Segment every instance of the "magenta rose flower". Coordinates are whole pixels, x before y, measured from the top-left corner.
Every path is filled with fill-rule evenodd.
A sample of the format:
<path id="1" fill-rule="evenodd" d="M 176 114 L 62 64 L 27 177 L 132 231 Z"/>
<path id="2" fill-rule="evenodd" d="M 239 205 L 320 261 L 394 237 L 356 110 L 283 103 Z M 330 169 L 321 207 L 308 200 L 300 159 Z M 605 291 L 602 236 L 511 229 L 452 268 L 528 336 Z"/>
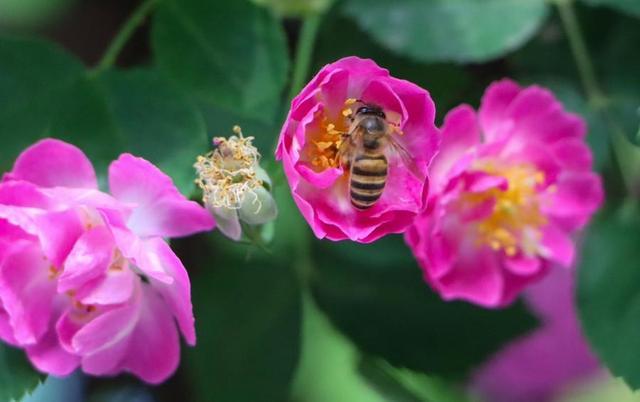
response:
<path id="1" fill-rule="evenodd" d="M 187 272 L 164 238 L 182 236 L 213 228 L 214 221 L 205 209 L 180 194 L 169 177 L 144 159 L 124 154 L 109 167 L 109 185 L 112 195 L 99 191 L 93 167 L 85 155 L 71 144 L 47 138 L 35 144 L 23 152 L 0 184 L 0 338 L 11 345 L 24 349 L 33 365 L 40 371 L 59 376 L 67 375 L 78 367 L 91 375 L 112 375 L 129 372 L 150 383 L 162 382 L 173 373 L 179 362 L 179 331 L 190 346 L 195 344 L 194 320 L 190 298 L 190 284 Z"/>
<path id="2" fill-rule="evenodd" d="M 592 154 L 584 140 L 586 128 L 584 121 L 576 115 L 567 112 L 548 90 L 535 86 L 523 88 L 508 79 L 492 84 L 485 93 L 478 113 L 464 104 L 447 114 L 442 130 L 443 140 L 441 151 L 434 160 L 431 171 L 432 193 L 427 211 L 420 216 L 404 236 L 423 270 L 426 281 L 446 300 L 463 299 L 489 308 L 510 304 L 524 287 L 542 278 L 553 264 L 569 268 L 574 260 L 573 233 L 584 226 L 603 201 L 603 191 L 600 177 L 592 171 Z"/>
<path id="3" fill-rule="evenodd" d="M 372 242 L 387 234 L 403 232 L 425 207 L 428 193 L 427 168 L 439 144 L 439 133 L 434 124 L 435 108 L 428 92 L 414 84 L 390 76 L 388 71 L 377 66 L 373 61 L 347 57 L 324 67 L 291 103 L 291 108 L 280 135 L 276 158 L 282 161 L 294 200 L 317 237 L 338 240 L 348 239 L 364 243 Z M 383 132 L 389 133 L 373 143 L 353 134 L 359 115 L 375 116 L 367 127 L 370 133 Z M 352 184 L 357 175 L 359 183 Z"/>
<path id="4" fill-rule="evenodd" d="M 574 302 L 574 270 L 554 270 L 541 281 L 532 286 L 524 292 L 525 300 L 541 321 L 541 328 L 532 333 L 514 341 L 505 347 L 480 367 L 473 376 L 470 386 L 472 390 L 485 398 L 484 400 L 496 402 L 544 402 L 553 400 L 571 389 L 605 376 L 605 371 L 590 349 L 581 331 Z"/>

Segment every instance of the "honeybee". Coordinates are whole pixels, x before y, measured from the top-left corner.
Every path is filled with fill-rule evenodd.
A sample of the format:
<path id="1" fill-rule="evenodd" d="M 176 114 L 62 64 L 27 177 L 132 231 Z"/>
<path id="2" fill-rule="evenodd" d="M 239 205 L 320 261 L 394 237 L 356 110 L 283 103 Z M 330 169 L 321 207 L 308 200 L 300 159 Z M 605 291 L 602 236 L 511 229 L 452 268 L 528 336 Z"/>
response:
<path id="1" fill-rule="evenodd" d="M 356 209 L 365 210 L 373 206 L 380 199 L 386 184 L 389 170 L 388 153 L 391 149 L 398 154 L 403 162 L 416 177 L 422 180 L 423 176 L 406 149 L 394 138 L 397 128 L 388 122 L 383 108 L 374 104 L 357 101 L 362 105 L 350 116 L 351 124 L 345 139 L 342 143 L 339 150 L 340 163 L 344 168 L 348 168 L 350 172 L 349 190 L 351 203 Z"/>

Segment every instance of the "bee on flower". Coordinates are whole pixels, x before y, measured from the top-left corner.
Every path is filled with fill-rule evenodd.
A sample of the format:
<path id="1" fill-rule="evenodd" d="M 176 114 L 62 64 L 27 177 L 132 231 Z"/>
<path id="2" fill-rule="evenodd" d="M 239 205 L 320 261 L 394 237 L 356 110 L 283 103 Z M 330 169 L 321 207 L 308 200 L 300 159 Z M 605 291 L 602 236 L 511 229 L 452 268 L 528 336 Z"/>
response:
<path id="1" fill-rule="evenodd" d="M 196 184 L 203 190 L 203 203 L 216 219 L 218 229 L 228 237 L 236 241 L 241 239 L 243 233 L 241 222 L 251 225 L 262 225 L 274 220 L 277 215 L 277 207 L 270 192 L 271 182 L 266 172 L 259 166 L 260 154 L 252 142 L 255 137 L 244 137 L 240 127 L 236 125 L 233 129 L 235 134 L 228 138 L 217 137 L 212 140 L 215 149 L 203 156 L 199 156 L 194 166 L 197 174 Z"/>
<path id="2" fill-rule="evenodd" d="M 429 187 L 427 168 L 439 146 L 440 136 L 434 124 L 435 108 L 429 93 L 415 84 L 390 76 L 389 72 L 369 60 L 352 57 L 347 57 L 325 66 L 294 99 L 280 135 L 276 156 L 282 163 L 295 202 L 317 237 L 336 241 L 347 240 L 370 243 L 390 233 L 402 233 L 410 226 L 414 218 L 425 208 Z"/>

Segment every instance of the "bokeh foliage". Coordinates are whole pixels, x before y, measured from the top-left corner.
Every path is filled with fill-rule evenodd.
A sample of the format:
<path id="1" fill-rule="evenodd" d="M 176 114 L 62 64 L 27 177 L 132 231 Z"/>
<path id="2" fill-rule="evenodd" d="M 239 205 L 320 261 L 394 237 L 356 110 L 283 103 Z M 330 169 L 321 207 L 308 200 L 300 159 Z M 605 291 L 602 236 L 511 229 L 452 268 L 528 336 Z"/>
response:
<path id="1" fill-rule="evenodd" d="M 45 39 L 13 34 L 0 36 L 0 169 L 6 172 L 21 149 L 40 138 L 53 135 L 80 146 L 93 160 L 100 177 L 104 177 L 108 163 L 124 151 L 146 157 L 169 174 L 185 194 L 193 195 L 192 164 L 196 155 L 207 152 L 211 136 L 228 135 L 233 124 L 240 124 L 247 135 L 253 135 L 273 178 L 280 214 L 268 252 L 249 244 L 233 244 L 216 233 L 178 241 L 174 245 L 191 273 L 199 346 L 185 351 L 177 377 L 161 387 L 147 390 L 161 401 L 179 395 L 190 401 L 408 401 L 464 401 L 458 388 L 481 362 L 511 340 L 531 330 L 537 324 L 521 302 L 505 310 L 488 311 L 462 302 L 445 303 L 428 288 L 401 237 L 391 237 L 369 246 L 315 240 L 294 205 L 272 151 L 287 104 L 301 20 L 315 36 L 310 73 L 344 55 L 370 57 L 396 75 L 429 89 L 437 105 L 439 123 L 448 109 L 463 102 L 477 106 L 487 83 L 505 76 L 550 87 L 568 108 L 586 117 L 597 169 L 604 175 L 610 212 L 590 227 L 580 267 L 579 304 L 586 334 L 603 363 L 635 389 L 640 387 L 640 360 L 637 255 L 640 228 L 634 203 L 639 189 L 640 101 L 640 6 L 637 0 L 354 0 L 305 2 L 290 0 L 156 0 L 150 9 L 150 60 L 127 70 L 114 65 L 85 65 L 78 56 Z M 0 402 L 19 397 L 42 378 L 30 369 L 21 352 L 0 346 Z M 578 73 L 566 31 L 567 19 L 557 10 L 576 10 L 598 83 L 596 94 Z"/>

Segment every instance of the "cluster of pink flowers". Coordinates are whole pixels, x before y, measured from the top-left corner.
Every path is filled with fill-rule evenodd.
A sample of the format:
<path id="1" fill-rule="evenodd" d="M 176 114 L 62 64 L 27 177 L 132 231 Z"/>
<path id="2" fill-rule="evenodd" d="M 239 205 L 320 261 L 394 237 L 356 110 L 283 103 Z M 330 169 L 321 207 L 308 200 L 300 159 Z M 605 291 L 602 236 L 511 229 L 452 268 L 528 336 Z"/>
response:
<path id="1" fill-rule="evenodd" d="M 281 133 L 275 157 L 281 160 L 296 204 L 318 238 L 370 243 L 390 233 L 403 233 L 430 286 L 446 300 L 461 299 L 490 308 L 509 305 L 525 288 L 543 279 L 555 265 L 570 268 L 575 261 L 574 235 L 604 202 L 601 178 L 592 171 L 592 154 L 585 142 L 586 126 L 580 117 L 567 112 L 549 91 L 536 86 L 524 88 L 506 79 L 489 86 L 478 112 L 466 104 L 453 109 L 446 117 L 441 130 L 434 125 L 435 107 L 428 92 L 412 83 L 392 77 L 372 61 L 349 57 L 324 67 L 294 100 Z M 79 367 L 91 375 L 112 375 L 127 371 L 151 383 L 160 383 L 173 373 L 179 362 L 180 332 L 190 346 L 196 344 L 188 273 L 165 239 L 213 229 L 215 222 L 208 210 L 181 195 L 167 176 L 147 161 L 125 153 L 110 165 L 108 178 L 110 195 L 99 190 L 93 166 L 80 149 L 55 139 L 42 140 L 24 151 L 0 183 L 0 340 L 25 350 L 33 365 L 43 372 L 64 376 Z M 200 184 L 214 207 L 232 217 L 225 225 L 225 232 L 236 240 L 241 235 L 239 220 L 259 224 L 275 218 L 276 209 L 265 195 L 257 205 L 265 207 L 261 215 L 242 216 L 260 207 L 240 208 L 246 200 L 234 188 L 239 176 L 229 169 L 230 147 L 226 156 L 213 154 L 199 161 Z M 268 181 L 257 176 L 257 151 L 253 147 L 241 170 L 260 191 Z"/>
<path id="2" fill-rule="evenodd" d="M 575 253 L 572 234 L 584 226 L 603 201 L 601 178 L 592 171 L 592 154 L 585 141 L 586 124 L 580 117 L 567 112 L 548 90 L 535 86 L 524 88 L 509 80 L 498 81 L 488 88 L 478 113 L 465 104 L 448 113 L 441 131 L 434 126 L 434 105 L 427 91 L 411 83 L 394 78 L 372 61 L 349 57 L 324 67 L 294 100 L 280 136 L 276 157 L 282 161 L 296 203 L 317 237 L 368 243 L 390 233 L 402 233 L 424 272 L 425 279 L 445 300 L 462 299 L 487 307 L 499 307 L 511 303 L 526 286 L 540 280 L 554 265 L 572 267 Z M 349 163 L 340 158 L 343 144 L 354 131 L 353 109 L 348 106 L 355 100 L 369 109 L 379 107 L 390 128 L 386 135 L 395 138 L 410 155 L 419 173 L 389 147 L 385 149 L 389 171 L 375 171 L 367 175 L 379 177 L 386 173 L 383 193 L 374 205 L 363 210 L 350 205 L 352 194 Z M 356 183 L 358 194 L 373 194 L 382 186 L 379 178 L 373 185 Z M 361 143 L 356 154 L 368 152 Z"/>
<path id="3" fill-rule="evenodd" d="M 33 365 L 41 371 L 60 376 L 67 375 L 80 366 L 84 372 L 94 375 L 114 375 L 121 372 L 129 372 L 150 383 L 162 382 L 175 371 L 179 361 L 180 331 L 188 344 L 194 345 L 196 340 L 187 271 L 163 238 L 182 236 L 214 228 L 213 218 L 204 208 L 181 195 L 168 177 L 146 160 L 125 153 L 110 165 L 108 178 L 111 195 L 98 190 L 95 172 L 90 162 L 80 150 L 69 144 L 48 138 L 33 145 L 19 156 L 12 171 L 4 175 L 0 187 L 0 338 L 11 345 L 24 349 Z"/>

